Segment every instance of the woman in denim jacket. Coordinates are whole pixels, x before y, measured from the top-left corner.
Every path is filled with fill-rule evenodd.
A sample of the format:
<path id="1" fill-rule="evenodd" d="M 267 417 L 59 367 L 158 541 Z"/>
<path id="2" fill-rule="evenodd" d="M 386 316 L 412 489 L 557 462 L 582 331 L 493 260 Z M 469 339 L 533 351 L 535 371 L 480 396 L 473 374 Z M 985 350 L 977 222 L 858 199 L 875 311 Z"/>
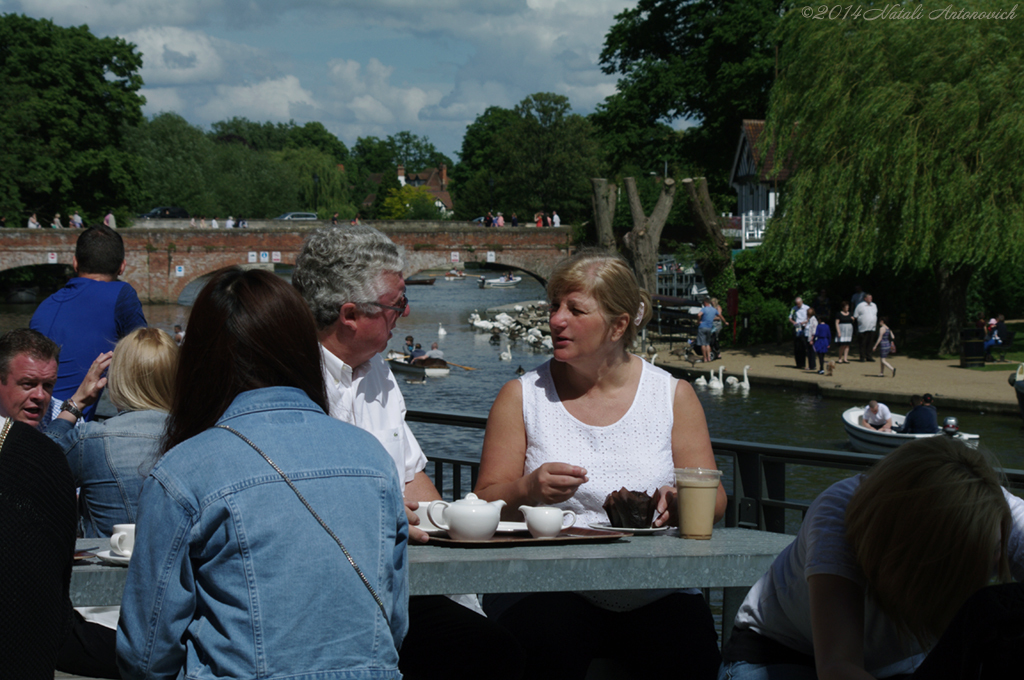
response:
<path id="1" fill-rule="evenodd" d="M 123 598 L 116 651 L 123 678 L 282 678 L 308 680 L 399 678 L 398 651 L 407 629 L 407 521 L 395 466 L 374 436 L 328 416 L 315 328 L 309 309 L 291 286 L 269 272 L 231 268 L 216 272 L 195 301 L 175 383 L 175 395 L 162 456 L 143 486 L 133 554 Z M 279 473 L 247 442 L 225 427 L 237 431 L 267 455 L 344 544 L 365 581 Z"/>
<path id="2" fill-rule="evenodd" d="M 135 523 L 138 499 L 146 473 L 153 463 L 163 435 L 171 402 L 174 375 L 178 359 L 178 347 L 169 334 L 156 328 L 138 328 L 116 345 L 110 365 L 107 389 L 119 415 L 104 421 L 91 421 L 74 428 L 77 417 L 67 409 L 47 427 L 46 433 L 62 447 L 76 484 L 80 488 L 79 507 L 83 536 L 88 537 L 110 537 L 114 524 Z"/>

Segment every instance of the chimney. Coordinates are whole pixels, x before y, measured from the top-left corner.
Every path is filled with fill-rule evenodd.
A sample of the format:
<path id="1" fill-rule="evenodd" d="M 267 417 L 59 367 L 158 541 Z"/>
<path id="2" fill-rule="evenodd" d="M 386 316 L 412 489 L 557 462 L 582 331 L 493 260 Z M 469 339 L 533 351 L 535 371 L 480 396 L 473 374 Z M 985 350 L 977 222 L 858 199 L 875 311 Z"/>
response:
<path id="1" fill-rule="evenodd" d="M 397 175 L 399 183 L 403 188 L 406 184 L 405 177 L 405 170 L 404 165 L 400 164 L 397 167 Z"/>
<path id="2" fill-rule="evenodd" d="M 446 164 L 442 163 L 441 166 L 441 191 L 446 190 L 447 182 L 447 169 Z"/>

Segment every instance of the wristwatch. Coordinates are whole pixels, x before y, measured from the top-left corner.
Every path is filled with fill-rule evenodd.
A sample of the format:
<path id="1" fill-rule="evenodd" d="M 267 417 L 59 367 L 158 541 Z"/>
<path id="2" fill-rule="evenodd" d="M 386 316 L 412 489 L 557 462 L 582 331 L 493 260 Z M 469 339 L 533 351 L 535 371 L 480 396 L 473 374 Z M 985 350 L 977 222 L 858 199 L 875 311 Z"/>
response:
<path id="1" fill-rule="evenodd" d="M 70 397 L 62 403 L 60 409 L 61 412 L 68 412 L 73 415 L 77 419 L 83 419 L 83 413 L 79 407 L 75 403 Z"/>

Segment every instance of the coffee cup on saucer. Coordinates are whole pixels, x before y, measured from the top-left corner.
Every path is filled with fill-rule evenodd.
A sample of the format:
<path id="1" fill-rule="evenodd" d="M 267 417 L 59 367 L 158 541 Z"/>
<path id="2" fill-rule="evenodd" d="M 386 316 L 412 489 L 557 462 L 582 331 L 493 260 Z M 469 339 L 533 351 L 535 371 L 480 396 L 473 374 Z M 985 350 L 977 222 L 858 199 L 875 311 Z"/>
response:
<path id="1" fill-rule="evenodd" d="M 113 533 L 110 538 L 110 543 L 111 553 L 118 556 L 131 558 L 135 541 L 135 524 L 117 524 L 113 526 Z"/>

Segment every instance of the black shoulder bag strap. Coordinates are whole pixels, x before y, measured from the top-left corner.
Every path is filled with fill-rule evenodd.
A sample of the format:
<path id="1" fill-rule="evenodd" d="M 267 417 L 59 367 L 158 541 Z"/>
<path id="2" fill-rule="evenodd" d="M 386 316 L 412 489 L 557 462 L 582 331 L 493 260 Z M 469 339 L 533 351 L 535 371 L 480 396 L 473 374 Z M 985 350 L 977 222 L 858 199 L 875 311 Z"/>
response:
<path id="1" fill-rule="evenodd" d="M 217 425 L 218 428 L 223 429 L 237 436 L 250 446 L 265 459 L 270 466 L 276 471 L 287 484 L 310 513 L 337 544 L 379 607 L 386 622 L 390 620 L 382 601 L 370 583 L 343 544 L 341 540 L 310 505 L 291 480 L 258 446 L 245 436 L 233 428 L 223 425 Z"/>

